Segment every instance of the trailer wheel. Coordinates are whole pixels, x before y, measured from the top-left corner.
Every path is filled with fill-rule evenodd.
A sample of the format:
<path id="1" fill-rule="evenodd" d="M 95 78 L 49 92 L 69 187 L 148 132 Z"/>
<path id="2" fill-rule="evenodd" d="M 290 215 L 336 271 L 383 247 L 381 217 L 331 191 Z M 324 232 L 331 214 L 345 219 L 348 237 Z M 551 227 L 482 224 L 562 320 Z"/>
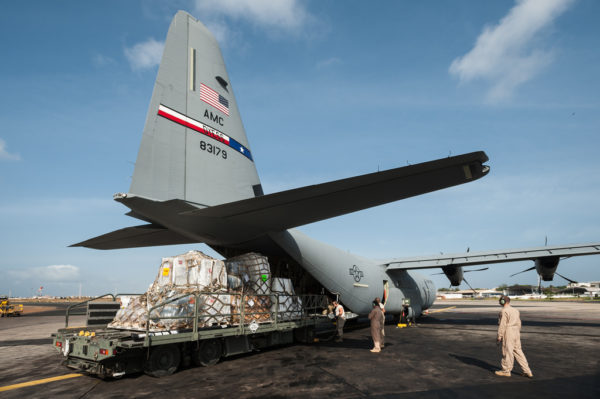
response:
<path id="1" fill-rule="evenodd" d="M 199 366 L 210 366 L 216 364 L 220 359 L 222 355 L 222 346 L 220 341 L 216 339 L 211 339 L 209 340 L 205 340 L 201 342 L 199 348 L 193 351 L 192 358 L 195 364 Z"/>
<path id="2" fill-rule="evenodd" d="M 174 373 L 179 365 L 181 358 L 179 348 L 175 345 L 162 345 L 156 347 L 151 351 L 149 359 L 146 362 L 144 368 L 144 372 L 149 375 L 155 377 L 160 377 L 170 375 Z"/>

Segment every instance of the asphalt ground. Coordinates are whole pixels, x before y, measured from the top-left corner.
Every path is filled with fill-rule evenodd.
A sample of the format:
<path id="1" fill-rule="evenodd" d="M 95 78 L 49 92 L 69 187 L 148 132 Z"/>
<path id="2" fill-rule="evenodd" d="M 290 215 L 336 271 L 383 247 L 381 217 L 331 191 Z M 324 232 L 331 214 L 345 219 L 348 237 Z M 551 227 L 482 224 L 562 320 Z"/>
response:
<path id="1" fill-rule="evenodd" d="M 50 334 L 64 325 L 64 316 L 56 316 L 56 309 L 46 313 L 27 314 L 21 318 L 0 318 L 0 398 L 148 398 L 152 397 L 185 398 L 322 398 L 512 398 L 596 398 L 600 397 L 600 303 L 552 302 L 513 302 L 523 315 L 522 344 L 534 376 L 531 380 L 519 375 L 517 365 L 511 378 L 494 376 L 500 361 L 500 352 L 495 342 L 499 307 L 495 301 L 438 301 L 429 315 L 419 319 L 417 326 L 401 329 L 389 323 L 386 327 L 386 345 L 381 353 L 370 353 L 372 345 L 368 326 L 350 326 L 342 343 L 322 340 L 315 344 L 286 346 L 226 359 L 214 366 L 181 369 L 169 377 L 154 378 L 141 374 L 126 376 L 118 380 L 103 380 L 85 375 L 81 376 L 61 365 L 61 356 L 51 345 Z M 82 316 L 74 316 L 72 324 L 84 325 Z M 33 386 L 15 387 L 23 383 L 37 383 Z M 42 380 L 55 377 L 64 378 L 47 382 Z"/>

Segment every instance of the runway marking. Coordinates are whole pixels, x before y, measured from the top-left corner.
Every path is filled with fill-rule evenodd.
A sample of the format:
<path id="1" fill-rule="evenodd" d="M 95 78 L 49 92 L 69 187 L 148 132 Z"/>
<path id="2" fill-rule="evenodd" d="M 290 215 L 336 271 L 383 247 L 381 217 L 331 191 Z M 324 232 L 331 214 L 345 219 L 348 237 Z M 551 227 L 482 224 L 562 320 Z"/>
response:
<path id="1" fill-rule="evenodd" d="M 456 306 L 452 306 L 450 307 L 444 308 L 431 311 L 430 310 L 427 314 L 437 313 L 440 312 L 456 308 Z"/>
<path id="2" fill-rule="evenodd" d="M 0 387 L 0 392 L 12 390 L 21 388 L 26 387 L 44 384 L 51 382 L 83 376 L 83 374 L 79 374 L 75 373 L 76 374 L 70 374 L 54 377 L 43 379 L 22 383 Z"/>

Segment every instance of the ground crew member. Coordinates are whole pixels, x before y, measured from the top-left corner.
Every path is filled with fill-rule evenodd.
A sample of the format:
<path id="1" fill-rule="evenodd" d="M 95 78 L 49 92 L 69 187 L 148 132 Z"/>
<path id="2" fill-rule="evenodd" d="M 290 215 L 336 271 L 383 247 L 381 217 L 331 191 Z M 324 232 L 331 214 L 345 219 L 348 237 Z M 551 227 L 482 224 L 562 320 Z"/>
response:
<path id="1" fill-rule="evenodd" d="M 378 304 L 382 312 L 381 335 L 380 336 L 380 347 L 384 349 L 385 333 L 385 309 L 384 305 L 379 297 L 378 296 L 375 300 Z"/>
<path id="2" fill-rule="evenodd" d="M 343 306 L 337 301 L 333 301 L 334 310 L 334 314 L 336 318 L 336 325 L 337 335 L 335 341 L 338 342 L 342 342 L 343 338 L 343 329 L 345 322 L 345 314 Z"/>
<path id="3" fill-rule="evenodd" d="M 368 317 L 370 321 L 371 331 L 372 338 L 374 342 L 374 346 L 371 350 L 371 352 L 381 352 L 381 336 L 382 322 L 384 319 L 383 313 L 380 307 L 378 302 L 376 300 L 372 302 L 373 308 Z"/>
<path id="4" fill-rule="evenodd" d="M 501 363 L 502 369 L 494 372 L 496 375 L 510 377 L 515 358 L 522 370 L 522 375 L 532 379 L 533 376 L 525 356 L 521 348 L 520 333 L 521 325 L 520 314 L 518 310 L 510 306 L 510 298 L 507 296 L 502 296 L 499 301 L 502 308 L 501 312 L 499 313 L 497 343 L 502 345 L 502 359 Z"/>

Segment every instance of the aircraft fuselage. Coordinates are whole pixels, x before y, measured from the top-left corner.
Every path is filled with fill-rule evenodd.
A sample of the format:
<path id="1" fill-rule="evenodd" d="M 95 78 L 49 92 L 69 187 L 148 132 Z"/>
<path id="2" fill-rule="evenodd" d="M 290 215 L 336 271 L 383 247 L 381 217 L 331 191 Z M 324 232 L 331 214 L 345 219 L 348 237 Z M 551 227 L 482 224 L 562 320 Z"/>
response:
<path id="1" fill-rule="evenodd" d="M 387 271 L 385 266 L 375 260 L 357 256 L 311 238 L 295 229 L 280 233 L 273 233 L 269 235 L 283 250 L 332 293 L 338 294 L 341 301 L 352 311 L 359 314 L 368 314 L 372 308 L 372 302 L 376 297 L 385 298 L 386 313 L 397 314 L 401 312 L 404 299 L 410 299 L 411 308 L 415 316 L 421 315 L 422 311 L 432 306 L 436 296 L 436 289 L 432 281 L 421 274 L 414 271 L 400 270 Z"/>

